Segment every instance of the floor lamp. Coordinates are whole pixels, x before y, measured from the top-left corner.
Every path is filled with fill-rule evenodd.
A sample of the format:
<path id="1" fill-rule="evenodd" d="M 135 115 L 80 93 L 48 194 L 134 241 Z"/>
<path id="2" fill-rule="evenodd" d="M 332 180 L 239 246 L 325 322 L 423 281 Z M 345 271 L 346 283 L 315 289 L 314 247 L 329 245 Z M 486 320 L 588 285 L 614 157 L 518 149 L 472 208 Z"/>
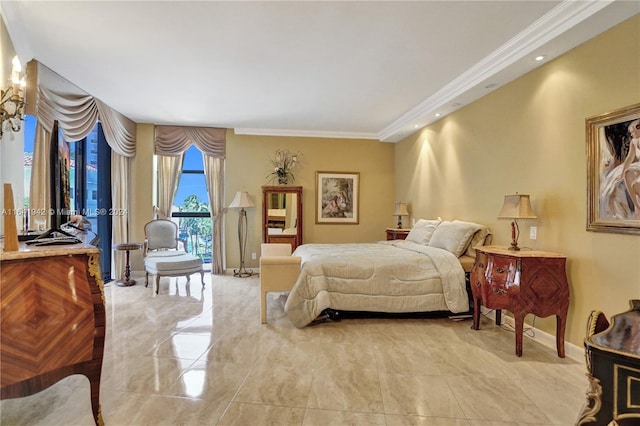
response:
<path id="1" fill-rule="evenodd" d="M 245 208 L 255 207 L 255 205 L 247 192 L 237 192 L 233 200 L 229 206 L 229 208 L 241 208 L 238 223 L 238 233 L 240 256 L 240 269 L 234 269 L 234 277 L 249 277 L 255 274 L 253 271 L 245 269 L 245 257 L 247 234 L 247 217 Z"/>

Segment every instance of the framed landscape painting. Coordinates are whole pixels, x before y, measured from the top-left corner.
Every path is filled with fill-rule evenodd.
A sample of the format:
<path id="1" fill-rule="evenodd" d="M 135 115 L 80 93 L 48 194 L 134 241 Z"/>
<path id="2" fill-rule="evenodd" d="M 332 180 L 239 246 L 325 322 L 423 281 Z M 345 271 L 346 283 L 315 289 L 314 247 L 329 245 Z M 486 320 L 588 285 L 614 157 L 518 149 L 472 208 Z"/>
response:
<path id="1" fill-rule="evenodd" d="M 587 185 L 588 189 L 587 230 L 592 231 L 634 234 L 640 234 L 640 103 L 615 111 L 586 119 L 587 153 Z"/>
<path id="2" fill-rule="evenodd" d="M 359 224 L 359 173 L 355 172 L 316 172 L 316 224 Z"/>

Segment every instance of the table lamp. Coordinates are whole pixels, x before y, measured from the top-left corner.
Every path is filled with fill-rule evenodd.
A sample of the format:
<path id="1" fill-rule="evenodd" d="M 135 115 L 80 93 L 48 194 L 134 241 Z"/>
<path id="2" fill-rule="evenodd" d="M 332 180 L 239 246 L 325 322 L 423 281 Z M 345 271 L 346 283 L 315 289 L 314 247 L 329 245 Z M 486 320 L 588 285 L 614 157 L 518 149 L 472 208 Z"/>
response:
<path id="1" fill-rule="evenodd" d="M 398 217 L 398 221 L 397 225 L 398 229 L 402 229 L 402 216 L 409 216 L 409 212 L 408 212 L 406 203 L 402 202 L 398 202 L 394 204 L 396 205 L 395 206 L 393 215 Z"/>
<path id="2" fill-rule="evenodd" d="M 536 219 L 537 217 L 531 206 L 529 195 L 515 193 L 514 195 L 505 195 L 503 205 L 497 219 L 512 219 L 511 228 L 512 241 L 509 250 L 520 250 L 517 244 L 519 236 L 519 229 L 517 219 Z"/>
<path id="3" fill-rule="evenodd" d="M 249 277 L 253 275 L 253 271 L 245 269 L 245 257 L 247 234 L 247 220 L 245 208 L 255 207 L 255 205 L 247 192 L 237 192 L 229 207 L 230 208 L 241 208 L 238 223 L 238 232 L 240 256 L 240 268 L 234 271 L 234 276 L 239 277 Z"/>

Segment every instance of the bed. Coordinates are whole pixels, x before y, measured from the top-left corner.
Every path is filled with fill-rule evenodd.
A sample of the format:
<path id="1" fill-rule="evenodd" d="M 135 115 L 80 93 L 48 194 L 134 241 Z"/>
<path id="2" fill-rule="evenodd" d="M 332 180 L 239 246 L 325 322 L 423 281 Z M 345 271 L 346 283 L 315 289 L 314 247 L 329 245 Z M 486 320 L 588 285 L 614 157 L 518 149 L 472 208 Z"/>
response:
<path id="1" fill-rule="evenodd" d="M 405 240 L 382 241 L 371 243 L 333 244 L 305 244 L 297 247 L 293 255 L 301 257 L 301 272 L 287 299 L 285 310 L 289 318 L 295 326 L 301 328 L 312 322 L 326 310 L 401 313 L 444 311 L 460 313 L 469 311 L 469 298 L 465 283 L 465 270 L 470 272 L 475 256 L 474 247 L 484 244 L 490 234 L 487 227 L 476 223 L 458 221 L 426 220 L 420 219 L 414 226 Z"/>

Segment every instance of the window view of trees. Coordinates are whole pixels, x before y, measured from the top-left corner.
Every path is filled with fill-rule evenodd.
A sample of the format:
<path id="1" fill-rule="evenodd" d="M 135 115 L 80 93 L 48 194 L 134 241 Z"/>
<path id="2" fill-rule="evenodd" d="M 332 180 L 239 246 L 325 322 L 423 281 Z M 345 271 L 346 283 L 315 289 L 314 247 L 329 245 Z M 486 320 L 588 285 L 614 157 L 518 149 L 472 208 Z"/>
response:
<path id="1" fill-rule="evenodd" d="M 187 251 L 202 258 L 206 266 L 211 264 L 212 258 L 212 221 L 210 215 L 208 199 L 204 173 L 204 165 L 201 152 L 193 145 L 185 153 L 182 170 L 172 211 L 172 218 L 179 226 L 179 238 L 187 242 Z"/>
<path id="2" fill-rule="evenodd" d="M 209 215 L 209 208 L 208 203 L 204 203 L 198 199 L 197 195 L 193 194 L 186 197 L 182 205 L 178 206 L 179 220 L 179 238 L 187 242 L 187 251 L 202 258 L 205 263 L 211 263 L 212 243 L 212 222 Z M 207 217 L 198 217 L 194 215 L 189 215 L 189 213 L 205 213 Z M 182 213 L 188 215 L 183 217 Z"/>

